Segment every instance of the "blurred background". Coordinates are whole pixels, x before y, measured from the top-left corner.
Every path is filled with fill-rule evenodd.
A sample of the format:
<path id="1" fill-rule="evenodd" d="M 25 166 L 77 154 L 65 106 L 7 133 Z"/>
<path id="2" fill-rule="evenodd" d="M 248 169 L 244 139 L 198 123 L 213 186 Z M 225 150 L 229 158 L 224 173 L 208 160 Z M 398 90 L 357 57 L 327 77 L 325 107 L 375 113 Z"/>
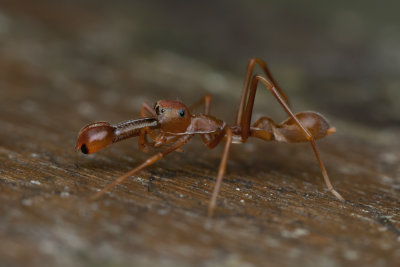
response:
<path id="1" fill-rule="evenodd" d="M 296 266 L 327 266 L 360 265 L 389 266 L 399 261 L 398 199 L 400 187 L 400 152 L 398 139 L 400 132 L 400 2 L 392 0 L 376 1 L 292 1 L 288 0 L 212 1 L 149 0 L 145 1 L 103 0 L 0 0 L 0 214 L 0 265 L 11 266 L 54 264 L 61 266 L 129 266 L 133 261 L 139 265 L 254 266 L 262 262 Z M 326 116 L 338 130 L 336 134 L 318 142 L 334 184 L 350 203 L 341 209 L 322 188 L 319 169 L 310 148 L 272 143 L 262 148 L 249 144 L 232 152 L 221 199 L 219 223 L 215 232 L 205 231 L 202 224 L 209 195 L 204 183 L 212 185 L 220 156 L 220 150 L 209 151 L 194 140 L 184 157 L 178 154 L 144 173 L 144 179 L 154 176 L 159 191 L 147 192 L 147 180 L 132 178 L 127 189 L 94 205 L 86 202 L 89 194 L 149 155 L 138 153 L 135 142 L 119 144 L 94 156 L 84 157 L 73 150 L 76 134 L 82 126 L 90 122 L 104 120 L 114 123 L 137 118 L 143 100 L 151 104 L 160 99 L 179 99 L 190 105 L 207 93 L 214 95 L 210 113 L 231 123 L 235 117 L 247 62 L 252 56 L 266 60 L 279 85 L 288 93 L 294 111 L 317 110 Z M 255 116 L 267 115 L 279 121 L 287 117 L 275 100 L 265 89 L 257 92 Z M 184 186 L 174 175 L 185 179 Z M 243 206 L 239 199 L 247 199 Z"/>
<path id="2" fill-rule="evenodd" d="M 332 2 L 308 1 L 211 1 L 193 2 L 173 0 L 169 1 L 83 1 L 13 1 L 1 0 L 0 5 L 0 18 L 1 88 L 6 88 L 11 84 L 16 89 L 15 94 L 23 90 L 26 95 L 28 110 L 42 90 L 29 80 L 47 79 L 55 95 L 45 97 L 57 99 L 57 90 L 69 89 L 72 105 L 99 97 L 113 107 L 127 101 L 124 105 L 138 110 L 142 99 L 177 97 L 188 102 L 206 92 L 217 93 L 217 105 L 223 105 L 224 97 L 237 101 L 247 61 L 251 57 L 257 56 L 267 61 L 280 84 L 294 101 L 295 110 L 314 109 L 342 118 L 354 123 L 378 128 L 399 126 L 400 107 L 397 103 L 399 96 L 400 39 L 399 30 L 398 1 L 387 0 L 377 5 L 375 1 L 336 1 Z M 1 94 L 2 102 L 10 103 L 12 97 L 2 89 Z M 149 93 L 143 91 L 143 83 L 158 85 Z M 95 95 L 85 96 L 85 87 L 91 87 L 99 92 Z M 257 104 L 270 104 L 271 96 L 261 97 Z M 89 113 L 92 107 L 81 103 L 80 108 Z M 273 113 L 277 106 L 267 111 Z"/>

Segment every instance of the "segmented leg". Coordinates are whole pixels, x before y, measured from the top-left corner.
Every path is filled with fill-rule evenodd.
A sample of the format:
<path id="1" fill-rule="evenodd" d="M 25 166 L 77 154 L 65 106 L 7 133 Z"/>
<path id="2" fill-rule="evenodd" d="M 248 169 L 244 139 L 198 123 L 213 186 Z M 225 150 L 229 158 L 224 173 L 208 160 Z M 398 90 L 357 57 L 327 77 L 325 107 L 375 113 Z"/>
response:
<path id="1" fill-rule="evenodd" d="M 242 120 L 240 124 L 242 128 L 242 140 L 246 141 L 250 133 L 250 126 L 253 108 L 254 102 L 257 86 L 259 81 L 272 93 L 281 105 L 288 114 L 295 122 L 300 129 L 302 133 L 311 144 L 320 167 L 325 182 L 330 192 L 341 201 L 344 201 L 343 197 L 334 189 L 331 183 L 321 158 L 314 139 L 310 132 L 305 128 L 299 120 L 293 113 L 284 98 L 280 94 L 273 84 L 267 79 L 259 75 L 254 75 L 251 82 L 248 100 L 246 107 L 245 115 Z"/>
<path id="2" fill-rule="evenodd" d="M 198 101 L 189 108 L 190 112 L 191 112 L 196 108 L 199 106 L 204 105 L 204 114 L 209 115 L 210 109 L 211 100 L 212 98 L 210 94 L 206 94 Z"/>
<path id="3" fill-rule="evenodd" d="M 106 186 L 100 191 L 98 192 L 89 199 L 94 200 L 95 200 L 102 196 L 104 193 L 108 191 L 115 186 L 123 182 L 124 180 L 133 175 L 144 168 L 153 164 L 164 157 L 168 154 L 176 150 L 181 147 L 191 139 L 192 135 L 187 135 L 182 137 L 175 143 L 170 147 L 164 151 L 160 152 L 149 158 L 144 162 L 138 166 L 112 182 Z"/>
<path id="4" fill-rule="evenodd" d="M 216 202 L 217 198 L 221 185 L 224 174 L 225 174 L 226 166 L 232 141 L 232 132 L 230 128 L 226 126 L 224 133 L 226 137 L 226 141 L 224 149 L 217 176 L 216 181 L 208 209 L 208 217 L 212 217 L 214 210 L 216 206 Z"/>
<path id="5" fill-rule="evenodd" d="M 283 90 L 282 90 L 276 82 L 271 73 L 266 63 L 262 60 L 258 58 L 251 58 L 248 63 L 246 70 L 245 80 L 244 83 L 242 91 L 241 99 L 236 119 L 236 126 L 240 126 L 241 125 L 242 119 L 245 109 L 245 105 L 248 93 L 250 83 L 255 65 L 258 64 L 263 70 L 271 83 L 276 89 L 279 93 L 288 106 L 289 106 L 289 102 L 287 97 Z"/>
<path id="6" fill-rule="evenodd" d="M 147 127 L 144 128 L 140 130 L 140 134 L 138 140 L 138 145 L 141 150 L 145 152 L 147 152 L 147 146 L 151 146 L 152 144 L 148 142 L 146 137 L 148 133 L 150 137 L 153 141 L 154 140 L 156 135 L 155 135 L 154 131 Z M 156 115 L 155 111 L 146 102 L 143 102 L 140 112 L 140 117 L 143 118 L 147 117 L 149 115 L 154 118 Z"/>

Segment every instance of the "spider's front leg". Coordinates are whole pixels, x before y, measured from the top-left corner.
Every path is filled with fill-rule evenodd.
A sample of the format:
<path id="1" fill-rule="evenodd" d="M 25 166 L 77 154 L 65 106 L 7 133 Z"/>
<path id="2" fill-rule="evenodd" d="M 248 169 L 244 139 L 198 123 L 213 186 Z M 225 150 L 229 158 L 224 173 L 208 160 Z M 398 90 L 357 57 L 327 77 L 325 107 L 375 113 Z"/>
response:
<path id="1" fill-rule="evenodd" d="M 142 129 L 141 128 L 138 140 L 138 145 L 140 149 L 144 152 L 148 151 L 147 147 L 150 146 L 154 146 L 154 143 L 153 143 L 148 142 L 147 137 L 147 133 L 153 141 L 156 139 L 156 135 L 153 130 L 148 127 L 146 127 Z M 140 117 L 143 118 L 147 117 L 149 115 L 153 117 L 157 116 L 156 115 L 155 111 L 145 102 L 143 102 L 140 112 Z"/>
<path id="2" fill-rule="evenodd" d="M 239 105 L 238 111 L 236 119 L 236 126 L 240 126 L 244 116 L 246 100 L 247 100 L 248 96 L 249 89 L 255 65 L 258 65 L 264 72 L 268 79 L 271 83 L 276 89 L 279 93 L 282 98 L 287 105 L 290 106 L 288 98 L 283 90 L 282 90 L 273 77 L 272 74 L 267 65 L 266 62 L 261 59 L 257 58 L 251 58 L 248 62 L 248 66 L 247 64 L 245 79 L 242 91 L 241 99 Z"/>
<path id="3" fill-rule="evenodd" d="M 209 115 L 211 102 L 212 98 L 210 94 L 205 94 L 199 101 L 194 104 L 189 108 L 190 112 L 194 112 L 192 111 L 199 106 L 204 105 L 204 114 Z"/>

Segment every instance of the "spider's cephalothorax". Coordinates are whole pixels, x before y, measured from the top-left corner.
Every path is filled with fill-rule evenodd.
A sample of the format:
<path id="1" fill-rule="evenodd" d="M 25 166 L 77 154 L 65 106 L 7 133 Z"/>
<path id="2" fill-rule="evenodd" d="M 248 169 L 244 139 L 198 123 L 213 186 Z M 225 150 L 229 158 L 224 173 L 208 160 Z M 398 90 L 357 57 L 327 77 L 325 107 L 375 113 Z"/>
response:
<path id="1" fill-rule="evenodd" d="M 156 116 L 160 125 L 160 129 L 163 131 L 173 133 L 181 133 L 185 132 L 189 125 L 190 125 L 191 117 L 190 113 L 188 109 L 182 102 L 171 100 L 160 100 L 155 103 L 154 107 L 155 113 L 156 111 Z"/>

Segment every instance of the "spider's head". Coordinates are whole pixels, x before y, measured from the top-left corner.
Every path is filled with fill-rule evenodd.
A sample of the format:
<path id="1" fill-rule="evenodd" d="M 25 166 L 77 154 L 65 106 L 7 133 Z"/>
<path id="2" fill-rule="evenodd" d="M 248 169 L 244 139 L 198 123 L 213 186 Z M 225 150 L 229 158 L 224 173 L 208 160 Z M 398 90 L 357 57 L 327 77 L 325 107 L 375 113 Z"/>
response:
<path id="1" fill-rule="evenodd" d="M 163 131 L 173 133 L 184 133 L 190 124 L 191 118 L 189 110 L 182 102 L 171 100 L 160 100 L 155 103 L 154 107 L 158 121 Z"/>

